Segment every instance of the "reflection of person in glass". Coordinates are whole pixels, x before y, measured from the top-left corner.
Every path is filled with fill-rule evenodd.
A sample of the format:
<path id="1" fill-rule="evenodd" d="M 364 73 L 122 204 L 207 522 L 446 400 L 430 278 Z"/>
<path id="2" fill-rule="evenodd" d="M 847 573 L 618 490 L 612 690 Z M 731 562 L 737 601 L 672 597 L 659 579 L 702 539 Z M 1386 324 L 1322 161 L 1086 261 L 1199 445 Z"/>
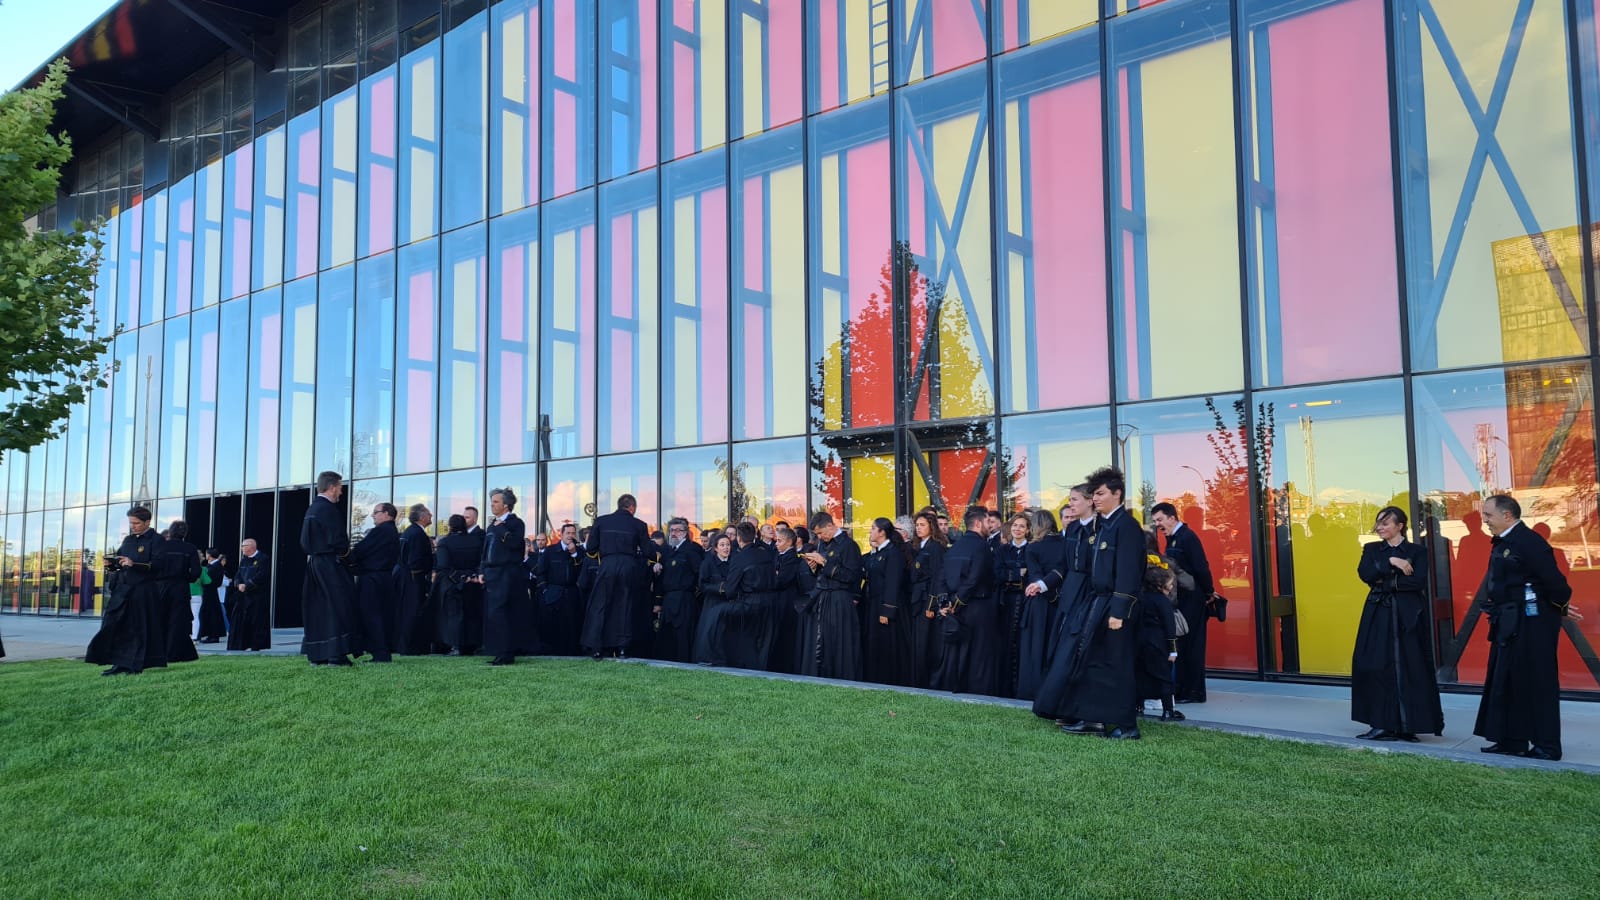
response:
<path id="1" fill-rule="evenodd" d="M 1492 742 L 1483 752 L 1552 760 L 1561 759 L 1557 643 L 1561 630 L 1560 617 L 1580 618 L 1570 607 L 1571 587 L 1559 570 L 1550 544 L 1522 522 L 1520 504 L 1510 496 L 1499 493 L 1482 502 L 1482 517 L 1494 535 L 1483 604 L 1490 620 L 1488 666 L 1474 733 Z"/>
<path id="2" fill-rule="evenodd" d="M 1352 719 L 1371 728 L 1357 737 L 1371 740 L 1416 742 L 1418 732 L 1442 734 L 1443 718 L 1433 659 L 1428 600 L 1429 554 L 1425 548 L 1406 539 L 1406 514 L 1397 507 L 1387 506 L 1378 513 L 1374 530 L 1380 540 L 1364 544 L 1357 574 L 1370 588 L 1361 615 L 1352 660 Z"/>

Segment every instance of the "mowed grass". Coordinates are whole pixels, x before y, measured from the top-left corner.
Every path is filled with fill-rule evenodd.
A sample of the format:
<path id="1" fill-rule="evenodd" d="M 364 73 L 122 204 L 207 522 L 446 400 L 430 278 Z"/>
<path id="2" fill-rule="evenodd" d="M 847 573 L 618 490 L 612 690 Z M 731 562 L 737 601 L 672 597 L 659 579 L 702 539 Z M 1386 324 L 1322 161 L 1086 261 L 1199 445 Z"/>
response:
<path id="1" fill-rule="evenodd" d="M 214 658 L 133 678 L 105 679 L 81 662 L 28 663 L 0 667 L 0 897 L 403 896 L 1221 896 L 1596 896 L 1600 891 L 1600 779 L 1575 773 L 1515 771 L 1149 725 L 1141 743 L 1066 736 L 1024 711 L 892 693 L 581 660 L 537 660 L 498 670 L 471 659 L 404 659 L 391 666 L 315 670 L 296 658 Z"/>

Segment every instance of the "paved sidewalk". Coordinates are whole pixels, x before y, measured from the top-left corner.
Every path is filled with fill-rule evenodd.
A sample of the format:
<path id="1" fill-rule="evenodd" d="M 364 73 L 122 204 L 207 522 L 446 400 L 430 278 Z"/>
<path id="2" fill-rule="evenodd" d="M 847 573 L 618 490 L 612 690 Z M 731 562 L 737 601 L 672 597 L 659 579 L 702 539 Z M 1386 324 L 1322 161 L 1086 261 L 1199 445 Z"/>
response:
<path id="1" fill-rule="evenodd" d="M 1442 696 L 1447 731 L 1443 737 L 1422 736 L 1419 744 L 1367 742 L 1353 738 L 1365 728 L 1349 720 L 1349 691 L 1347 687 L 1222 679 L 1210 679 L 1207 704 L 1182 706 L 1188 720 L 1184 726 L 1387 753 L 1410 753 L 1445 759 L 1512 768 L 1561 769 L 1600 774 L 1600 702 L 1562 702 L 1563 761 L 1554 763 L 1480 754 L 1484 741 L 1470 734 L 1478 704 L 1477 695 L 1447 693 Z M 0 665 L 28 660 L 80 657 L 99 626 L 99 619 L 2 614 L 0 628 L 7 654 Z M 734 669 L 716 669 L 659 661 L 632 661 L 639 664 L 717 672 L 731 676 L 765 678 L 913 694 L 1028 710 L 1028 702 Z M 274 629 L 272 647 L 265 655 L 297 655 L 301 636 L 300 629 Z M 222 645 L 199 645 L 203 656 L 239 656 L 248 654 L 217 649 Z"/>

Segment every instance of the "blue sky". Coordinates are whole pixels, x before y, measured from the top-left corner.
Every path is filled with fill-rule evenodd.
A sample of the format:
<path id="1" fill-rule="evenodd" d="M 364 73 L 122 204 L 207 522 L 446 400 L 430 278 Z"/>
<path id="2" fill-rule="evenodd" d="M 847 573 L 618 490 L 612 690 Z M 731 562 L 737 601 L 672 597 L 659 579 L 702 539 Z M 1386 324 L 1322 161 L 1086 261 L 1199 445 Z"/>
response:
<path id="1" fill-rule="evenodd" d="M 114 4 L 116 0 L 0 0 L 0 91 L 8 91 L 42 64 Z"/>

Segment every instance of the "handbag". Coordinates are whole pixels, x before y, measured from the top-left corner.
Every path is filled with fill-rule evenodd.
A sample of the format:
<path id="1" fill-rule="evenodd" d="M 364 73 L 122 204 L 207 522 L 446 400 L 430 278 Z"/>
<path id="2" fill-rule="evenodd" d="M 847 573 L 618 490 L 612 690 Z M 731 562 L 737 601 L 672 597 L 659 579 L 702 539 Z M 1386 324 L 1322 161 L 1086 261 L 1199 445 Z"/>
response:
<path id="1" fill-rule="evenodd" d="M 1177 609 L 1173 609 L 1173 614 L 1175 629 L 1175 635 L 1180 638 L 1185 637 L 1189 632 L 1189 625 L 1183 613 Z"/>

